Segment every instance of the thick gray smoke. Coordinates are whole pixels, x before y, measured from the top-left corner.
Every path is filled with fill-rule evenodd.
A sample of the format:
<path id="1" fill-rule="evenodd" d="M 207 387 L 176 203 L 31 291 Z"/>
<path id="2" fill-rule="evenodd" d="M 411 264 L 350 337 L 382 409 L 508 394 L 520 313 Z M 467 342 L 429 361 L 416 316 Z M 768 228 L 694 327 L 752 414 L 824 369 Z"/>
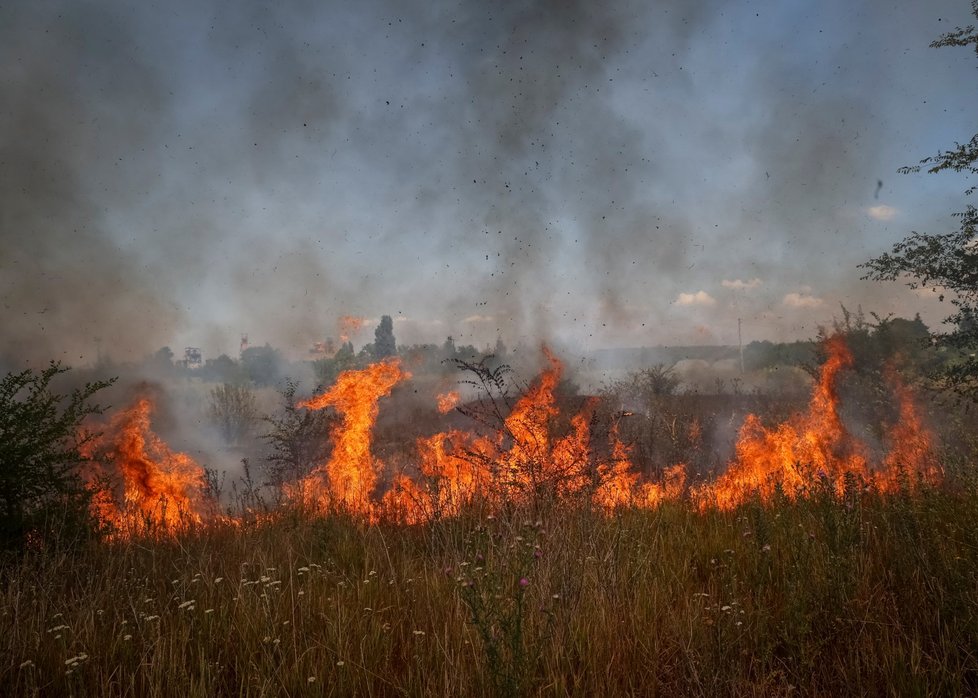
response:
<path id="1" fill-rule="evenodd" d="M 745 317 L 749 338 L 807 336 L 843 302 L 911 315 L 920 299 L 859 282 L 855 264 L 884 249 L 914 226 L 946 225 L 958 185 L 926 189 L 892 171 L 965 133 L 976 98 L 954 91 L 973 76 L 970 56 L 926 49 L 931 38 L 968 18 L 966 3 L 949 1 L 907 10 L 880 3 L 829 2 L 803 12 L 773 0 L 739 8 L 720 2 L 273 2 L 178 1 L 161 4 L 64 1 L 0 6 L 0 319 L 4 328 L 0 360 L 91 362 L 99 350 L 119 358 L 137 358 L 165 346 L 201 345 L 206 356 L 236 352 L 239 333 L 298 352 L 335 332 L 338 315 L 393 316 L 399 342 L 442 341 L 448 333 L 467 343 L 547 339 L 582 349 L 620 344 L 732 341 L 738 316 Z"/>

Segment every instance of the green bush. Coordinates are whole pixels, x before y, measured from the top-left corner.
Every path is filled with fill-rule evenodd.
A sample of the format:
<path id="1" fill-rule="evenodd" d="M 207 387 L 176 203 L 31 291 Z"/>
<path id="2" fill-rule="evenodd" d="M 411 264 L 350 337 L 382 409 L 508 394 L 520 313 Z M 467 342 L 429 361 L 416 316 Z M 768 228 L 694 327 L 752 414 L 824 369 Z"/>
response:
<path id="1" fill-rule="evenodd" d="M 82 479 L 80 467 L 84 462 L 83 447 L 95 435 L 82 432 L 82 422 L 88 415 L 101 413 L 102 407 L 89 403 L 90 397 L 115 381 L 97 381 L 72 390 L 68 395 L 52 391 L 51 384 L 56 377 L 70 371 L 59 363 L 53 362 L 40 372 L 28 369 L 18 373 L 9 373 L 0 380 L 0 545 L 5 549 L 19 549 L 30 543 L 40 544 L 54 537 L 75 536 L 87 532 L 89 520 L 88 508 L 91 492 Z"/>

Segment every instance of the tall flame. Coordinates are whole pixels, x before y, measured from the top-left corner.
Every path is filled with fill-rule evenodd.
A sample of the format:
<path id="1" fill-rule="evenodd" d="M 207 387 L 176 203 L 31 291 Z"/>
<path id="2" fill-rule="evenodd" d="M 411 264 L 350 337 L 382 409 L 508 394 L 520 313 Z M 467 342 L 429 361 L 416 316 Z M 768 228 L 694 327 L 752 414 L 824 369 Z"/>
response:
<path id="1" fill-rule="evenodd" d="M 529 488 L 553 477 L 553 464 L 550 458 L 550 422 L 558 413 L 554 398 L 554 391 L 560 380 L 563 365 L 550 350 L 544 347 L 543 351 L 549 365 L 525 394 L 518 400 L 505 420 L 505 431 L 512 443 L 503 465 L 505 481 L 514 491 Z"/>
<path id="2" fill-rule="evenodd" d="M 825 341 L 828 356 L 815 387 L 807 411 L 773 428 L 764 427 L 757 415 L 749 415 L 741 428 L 734 461 L 717 481 L 697 488 L 694 495 L 700 507 L 734 508 L 754 495 L 768 502 L 778 489 L 793 500 L 821 480 L 827 480 L 839 494 L 844 491 L 847 479 L 853 478 L 866 484 L 875 484 L 881 491 L 893 491 L 899 487 L 900 473 L 933 484 L 940 480 L 940 471 L 934 454 L 932 434 L 922 423 L 911 392 L 892 368 L 886 371 L 886 377 L 899 404 L 899 418 L 888 434 L 891 450 L 875 470 L 870 465 L 867 446 L 848 432 L 839 414 L 839 398 L 836 387 L 841 372 L 853 365 L 853 358 L 842 335 L 836 334 Z"/>
<path id="3" fill-rule="evenodd" d="M 917 408 L 913 393 L 892 366 L 888 366 L 885 375 L 898 403 L 898 417 L 889 434 L 891 448 L 884 461 L 885 469 L 877 475 L 876 484 L 882 491 L 897 491 L 901 485 L 901 476 L 906 476 L 905 483 L 913 487 L 919 481 L 929 484 L 936 484 L 942 479 L 942 470 L 939 465 L 934 446 L 935 439 L 932 431 L 925 426 Z"/>
<path id="4" fill-rule="evenodd" d="M 108 523 L 114 524 L 121 532 L 147 528 L 154 531 L 174 532 L 192 523 L 200 523 L 206 510 L 204 469 L 187 454 L 173 451 L 151 430 L 151 419 L 155 404 L 146 396 L 137 399 L 133 405 L 113 416 L 105 435 L 92 448 L 90 457 L 97 458 L 105 474 L 116 473 L 121 480 L 122 496 L 121 504 L 107 491 L 100 492 L 96 499 L 97 512 Z"/>
<path id="5" fill-rule="evenodd" d="M 862 445 L 850 436 L 839 414 L 836 384 L 841 371 L 852 366 L 853 357 L 841 335 L 836 334 L 826 340 L 825 345 L 828 355 L 814 389 L 807 411 L 771 429 L 764 427 L 756 415 L 748 415 L 740 431 L 734 461 L 716 482 L 698 489 L 697 497 L 701 506 L 713 505 L 721 509 L 734 508 L 756 494 L 767 502 L 779 488 L 790 498 L 794 498 L 805 488 L 820 478 L 828 477 L 839 488 L 843 488 L 846 473 L 866 474 L 867 461 Z"/>
<path id="6" fill-rule="evenodd" d="M 331 503 L 337 504 L 353 513 L 368 514 L 373 510 L 371 497 L 376 486 L 381 463 L 371 454 L 372 430 L 378 414 L 380 398 L 389 395 L 395 385 L 411 376 L 403 369 L 398 358 L 373 364 L 364 369 L 347 371 L 340 374 L 334 386 L 324 393 L 299 403 L 300 407 L 319 410 L 333 405 L 342 415 L 342 422 L 331 432 L 333 450 L 328 462 L 317 466 L 299 485 L 296 494 L 305 504 L 321 507 Z"/>

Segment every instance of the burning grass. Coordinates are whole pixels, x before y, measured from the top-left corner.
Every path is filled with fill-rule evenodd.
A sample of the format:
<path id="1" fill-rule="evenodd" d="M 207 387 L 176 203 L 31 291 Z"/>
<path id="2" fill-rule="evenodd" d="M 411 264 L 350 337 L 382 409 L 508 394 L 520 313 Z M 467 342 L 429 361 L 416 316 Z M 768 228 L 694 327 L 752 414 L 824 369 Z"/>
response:
<path id="1" fill-rule="evenodd" d="M 450 400 L 477 425 L 468 431 L 451 423 L 416 439 L 411 468 L 389 469 L 374 451 L 381 402 L 410 376 L 396 360 L 344 373 L 332 388 L 303 402 L 304 409 L 335 408 L 329 455 L 285 489 L 285 505 L 262 513 L 219 514 L 197 463 L 167 447 L 152 429 L 152 403 L 144 396 L 111 419 L 92 454 L 109 480 L 95 504 L 116 533 L 107 541 L 71 551 L 50 550 L 2 560 L 3 684 L 16 694 L 201 695 L 231 694 L 470 695 L 964 694 L 978 692 L 978 613 L 978 489 L 972 464 L 938 459 L 938 444 L 911 389 L 891 368 L 885 372 L 894 417 L 872 444 L 844 418 L 839 387 L 853 360 L 842 339 L 833 338 L 808 403 L 779 421 L 751 414 L 738 429 L 732 458 L 720 476 L 708 477 L 680 459 L 660 463 L 655 475 L 635 461 L 640 444 L 625 435 L 634 416 L 597 398 L 560 401 L 562 364 L 547 352 L 545 370 L 520 394 L 509 395 L 502 368 L 474 367 L 479 401 Z M 705 437 L 698 417 L 666 431 L 695 458 Z"/>
<path id="2" fill-rule="evenodd" d="M 482 393 L 476 405 L 454 408 L 474 418 L 478 428 L 470 431 L 454 428 L 419 437 L 413 447 L 413 461 L 398 472 L 385 472 L 384 463 L 373 452 L 374 431 L 382 400 L 411 376 L 396 358 L 342 373 L 330 389 L 297 404 L 300 409 L 334 408 L 340 415 L 330 433 L 331 456 L 294 481 L 284 483 L 284 498 L 314 511 L 341 510 L 370 522 L 390 517 L 408 524 L 454 515 L 476 498 L 500 509 L 517 505 L 537 509 L 553 500 L 569 506 L 592 506 L 609 513 L 617 509 L 657 507 L 665 501 L 689 498 L 699 509 L 731 510 L 755 497 L 770 503 L 778 493 L 792 500 L 809 496 L 826 483 L 840 496 L 851 485 L 892 493 L 903 483 L 937 485 L 942 479 L 933 435 L 919 412 L 915 395 L 891 367 L 885 374 L 898 409 L 895 423 L 885 426 L 885 442 L 875 449 L 854 434 L 843 419 L 839 394 L 840 379 L 854 362 L 842 334 L 825 340 L 826 360 L 815 383 L 808 406 L 780 422 L 766 425 L 758 414 L 747 414 L 736 439 L 734 455 L 718 478 L 691 480 L 685 459 L 658 464 L 659 478 L 642 477 L 633 459 L 633 445 L 621 439 L 622 423 L 631 413 L 609 411 L 606 399 L 586 398 L 568 415 L 555 396 L 563 374 L 563 364 L 545 348 L 546 368 L 518 397 L 509 395 L 505 369 L 468 364 Z M 206 500 L 203 469 L 184 454 L 172 452 L 150 429 L 151 401 L 141 396 L 131 408 L 120 413 L 108 424 L 105 446 L 90 455 L 104 472 L 123 482 L 121 502 L 117 488 L 99 492 L 97 515 L 114 528 L 130 528 L 134 517 L 172 532 L 189 523 L 201 523 L 206 511 L 218 517 L 216 502 Z M 702 442 L 702 426 L 697 418 L 684 427 L 693 451 Z M 457 393 L 436 397 L 438 414 L 460 399 Z"/>

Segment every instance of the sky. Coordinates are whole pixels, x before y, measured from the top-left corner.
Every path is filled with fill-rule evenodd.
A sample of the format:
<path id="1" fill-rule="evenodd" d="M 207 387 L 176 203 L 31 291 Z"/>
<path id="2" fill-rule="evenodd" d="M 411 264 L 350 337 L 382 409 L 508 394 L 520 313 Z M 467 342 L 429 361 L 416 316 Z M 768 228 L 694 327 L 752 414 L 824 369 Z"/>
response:
<path id="1" fill-rule="evenodd" d="M 369 342 L 380 315 L 392 315 L 397 342 L 520 343 L 546 341 L 575 353 L 616 346 L 735 343 L 741 317 L 744 341 L 809 339 L 845 307 L 937 322 L 951 311 L 930 294 L 860 279 L 859 265 L 914 231 L 950 232 L 969 183 L 956 175 L 898 174 L 896 170 L 975 134 L 977 59 L 968 49 L 927 47 L 940 34 L 974 21 L 967 0 L 892 3 L 875 0 L 529 2 L 363 0 L 359 2 L 176 0 L 148 2 L 22 1 L 0 4 L 0 360 L 91 363 L 99 351 L 125 361 L 168 347 L 200 346 L 206 358 L 237 353 L 241 336 L 298 353 L 338 332 L 338 318 L 349 314 L 367 319 L 354 344 Z"/>

